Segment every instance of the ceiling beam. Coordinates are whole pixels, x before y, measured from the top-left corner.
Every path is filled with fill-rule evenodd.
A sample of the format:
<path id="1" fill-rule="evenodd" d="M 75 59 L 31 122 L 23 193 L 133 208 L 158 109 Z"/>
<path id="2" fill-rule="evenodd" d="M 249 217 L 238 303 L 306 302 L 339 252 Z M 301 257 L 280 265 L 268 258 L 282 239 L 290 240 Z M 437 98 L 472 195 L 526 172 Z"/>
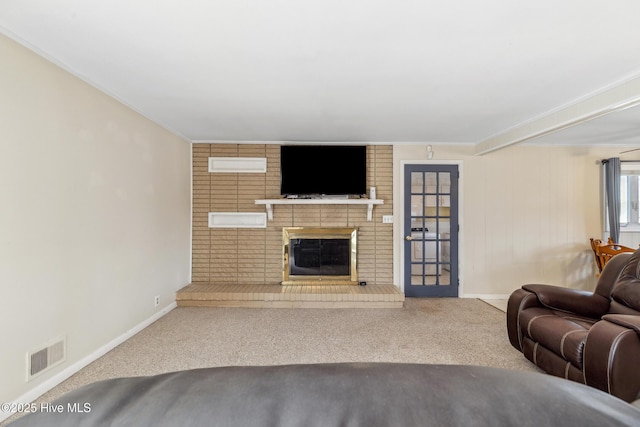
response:
<path id="1" fill-rule="evenodd" d="M 640 76 L 636 76 L 618 85 L 599 92 L 591 96 L 583 98 L 577 102 L 514 127 L 502 133 L 490 137 L 476 144 L 475 155 L 482 155 L 564 129 L 611 113 L 640 105 Z"/>

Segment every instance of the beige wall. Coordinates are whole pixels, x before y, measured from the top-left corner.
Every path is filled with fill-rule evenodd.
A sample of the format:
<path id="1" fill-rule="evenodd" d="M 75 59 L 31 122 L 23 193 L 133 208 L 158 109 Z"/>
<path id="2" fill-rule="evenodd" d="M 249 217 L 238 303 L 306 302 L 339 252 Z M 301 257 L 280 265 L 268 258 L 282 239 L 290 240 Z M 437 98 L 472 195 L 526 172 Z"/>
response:
<path id="1" fill-rule="evenodd" d="M 592 289 L 595 284 L 595 265 L 589 243 L 589 237 L 600 237 L 602 227 L 600 198 L 601 174 L 597 160 L 618 155 L 620 147 L 602 148 L 521 145 L 509 147 L 483 156 L 474 156 L 472 146 L 434 145 L 434 161 L 459 161 L 462 173 L 460 230 L 461 294 L 467 296 L 508 294 L 525 283 L 551 283 L 577 288 Z M 396 282 L 401 283 L 402 238 L 401 234 L 402 200 L 403 191 L 400 176 L 402 161 L 426 161 L 426 145 L 395 145 L 394 150 L 394 192 L 397 196 L 394 202 L 397 223 L 394 250 Z"/>
<path id="2" fill-rule="evenodd" d="M 366 220 L 366 206 L 309 205 L 278 205 L 273 208 L 274 217 L 265 229 L 209 229 L 207 223 L 207 212 L 264 212 L 264 206 L 255 205 L 255 199 L 280 198 L 280 146 L 275 144 L 195 144 L 193 148 L 193 258 L 192 278 L 194 282 L 257 284 L 276 284 L 282 280 L 282 228 L 291 226 L 358 227 L 358 266 L 359 280 L 374 284 L 391 284 L 393 280 L 393 266 L 392 243 L 393 224 L 382 224 L 382 215 L 391 215 L 393 211 L 392 164 L 392 147 L 388 145 L 367 146 L 367 187 L 376 186 L 377 197 L 385 201 L 384 205 L 374 207 L 372 222 Z M 207 158 L 211 157 L 267 157 L 267 174 L 243 173 L 208 173 Z"/>
<path id="3" fill-rule="evenodd" d="M 0 68 L 0 236 L 0 321 L 2 328 L 0 359 L 0 402 L 7 402 L 32 393 L 45 382 L 86 358 L 175 301 L 175 291 L 189 282 L 190 210 L 190 144 L 10 40 L 0 36 L 0 56 L 3 64 Z M 26 354 L 58 337 L 67 337 L 67 362 L 26 383 Z M 155 308 L 153 302 L 154 295 L 160 295 L 160 306 Z"/>

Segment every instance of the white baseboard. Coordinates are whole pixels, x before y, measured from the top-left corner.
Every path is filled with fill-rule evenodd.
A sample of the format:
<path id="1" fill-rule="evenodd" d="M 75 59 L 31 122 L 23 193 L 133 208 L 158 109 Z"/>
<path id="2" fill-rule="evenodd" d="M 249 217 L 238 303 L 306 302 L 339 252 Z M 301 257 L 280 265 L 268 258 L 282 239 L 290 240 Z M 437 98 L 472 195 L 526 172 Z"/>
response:
<path id="1" fill-rule="evenodd" d="M 177 303 L 175 301 L 160 310 L 150 317 L 85 357 L 65 369 L 17 398 L 11 403 L 29 403 L 34 401 L 39 397 L 64 381 L 85 367 L 127 340 L 177 307 Z M 0 422 L 13 415 L 15 413 L 0 411 Z"/>

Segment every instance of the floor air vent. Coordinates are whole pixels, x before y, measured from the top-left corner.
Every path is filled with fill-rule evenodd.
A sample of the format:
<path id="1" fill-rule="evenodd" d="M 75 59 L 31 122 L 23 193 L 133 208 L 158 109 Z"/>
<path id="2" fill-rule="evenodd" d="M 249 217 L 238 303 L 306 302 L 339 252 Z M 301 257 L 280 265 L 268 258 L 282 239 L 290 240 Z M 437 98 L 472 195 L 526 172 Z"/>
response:
<path id="1" fill-rule="evenodd" d="M 28 363 L 27 380 L 29 380 L 64 361 L 66 357 L 66 342 L 64 338 L 28 354 L 27 361 Z"/>

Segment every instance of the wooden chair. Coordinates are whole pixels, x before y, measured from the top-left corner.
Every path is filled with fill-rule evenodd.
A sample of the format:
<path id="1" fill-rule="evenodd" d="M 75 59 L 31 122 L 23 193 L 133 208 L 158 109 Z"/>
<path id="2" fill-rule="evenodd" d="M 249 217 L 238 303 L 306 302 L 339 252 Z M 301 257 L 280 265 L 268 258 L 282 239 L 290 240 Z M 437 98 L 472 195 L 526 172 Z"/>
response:
<path id="1" fill-rule="evenodd" d="M 590 238 L 591 247 L 594 253 L 594 256 L 595 260 L 598 270 L 598 274 L 602 271 L 603 267 L 597 248 L 599 246 L 603 244 L 601 239 L 598 239 Z"/>
<path id="2" fill-rule="evenodd" d="M 590 238 L 591 246 L 595 256 L 596 264 L 600 273 L 608 261 L 616 255 L 622 253 L 628 252 L 632 253 L 636 251 L 634 249 L 611 242 L 613 241 L 609 238 L 607 243 L 602 243 L 601 239 L 596 239 Z"/>

